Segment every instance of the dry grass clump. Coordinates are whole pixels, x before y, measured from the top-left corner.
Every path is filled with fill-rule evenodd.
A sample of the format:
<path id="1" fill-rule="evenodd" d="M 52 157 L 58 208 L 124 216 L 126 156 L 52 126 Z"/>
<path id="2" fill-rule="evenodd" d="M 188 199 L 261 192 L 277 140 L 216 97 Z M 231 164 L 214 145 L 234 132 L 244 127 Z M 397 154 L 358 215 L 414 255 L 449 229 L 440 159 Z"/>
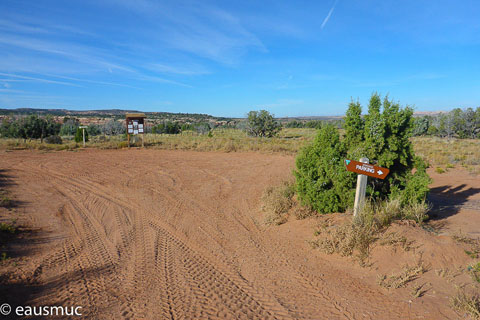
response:
<path id="1" fill-rule="evenodd" d="M 452 239 L 459 243 L 465 244 L 469 246 L 469 250 L 465 250 L 465 253 L 469 256 L 474 259 L 477 259 L 480 255 L 480 239 L 478 238 L 474 239 L 467 236 L 460 231 L 452 235 Z"/>
<path id="2" fill-rule="evenodd" d="M 343 256 L 351 256 L 355 254 L 361 264 L 364 265 L 370 253 L 371 246 L 394 220 L 412 219 L 420 223 L 424 220 L 428 209 L 425 204 L 402 206 L 399 200 L 395 199 L 376 203 L 367 202 L 359 214 L 354 218 L 341 225 L 326 227 L 316 233 L 321 236 L 313 242 L 314 246 L 329 254 L 337 253 Z M 407 240 L 397 239 L 396 242 L 404 242 L 404 248 L 410 244 Z"/>
<path id="3" fill-rule="evenodd" d="M 293 197 L 295 193 L 295 186 L 293 181 L 284 181 L 283 183 L 277 186 L 269 187 L 264 193 L 262 197 L 262 209 L 265 213 L 265 222 L 268 224 L 280 225 L 286 222 L 288 218 L 288 211 L 293 207 L 294 203 Z"/>
<path id="4" fill-rule="evenodd" d="M 379 242 L 380 245 L 396 247 L 400 247 L 405 251 L 410 251 L 412 248 L 412 246 L 415 241 L 413 240 L 408 240 L 405 236 L 397 234 L 396 232 L 392 232 L 388 233 L 384 236 L 382 238 Z"/>
<path id="5" fill-rule="evenodd" d="M 415 153 L 426 160 L 432 165 L 437 166 L 446 166 L 446 168 L 451 168 L 458 164 L 463 166 L 473 174 L 480 174 L 480 139 L 451 139 L 435 137 L 415 137 L 410 139 L 413 143 Z"/>
<path id="6" fill-rule="evenodd" d="M 426 272 L 427 270 L 422 261 L 420 259 L 415 266 L 410 266 L 406 265 L 400 273 L 390 275 L 390 276 L 383 275 L 378 278 L 378 283 L 379 285 L 388 289 L 395 289 L 399 288 L 404 287 L 410 282 L 417 279 L 420 275 Z M 416 293 L 418 294 L 419 289 Z"/>
<path id="7" fill-rule="evenodd" d="M 425 284 L 419 284 L 421 285 L 414 286 L 412 289 L 411 294 L 413 298 L 418 298 L 423 296 L 428 290 L 423 288 Z"/>
<path id="8" fill-rule="evenodd" d="M 458 288 L 456 294 L 450 299 L 450 303 L 453 309 L 462 314 L 464 317 L 468 315 L 473 319 L 480 319 L 480 297 L 478 292 L 474 293 L 467 293 L 463 287 L 462 289 Z"/>

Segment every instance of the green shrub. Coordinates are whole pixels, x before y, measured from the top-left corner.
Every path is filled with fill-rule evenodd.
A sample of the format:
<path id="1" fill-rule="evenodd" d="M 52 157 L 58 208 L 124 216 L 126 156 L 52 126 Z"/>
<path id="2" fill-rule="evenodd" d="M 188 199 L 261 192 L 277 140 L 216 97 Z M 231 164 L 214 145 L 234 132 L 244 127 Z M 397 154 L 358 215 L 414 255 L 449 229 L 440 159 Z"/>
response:
<path id="1" fill-rule="evenodd" d="M 83 129 L 79 128 L 77 128 L 74 139 L 75 142 L 78 143 L 83 142 Z M 88 142 L 88 132 L 89 131 L 85 130 L 85 142 Z"/>
<path id="2" fill-rule="evenodd" d="M 60 136 L 56 135 L 52 135 L 45 138 L 45 142 L 49 144 L 62 144 L 63 141 L 62 140 Z"/>
<path id="3" fill-rule="evenodd" d="M 345 210 L 353 205 L 356 175 L 345 170 L 344 159 L 358 159 L 362 157 L 368 157 L 371 163 L 390 169 L 390 173 L 384 180 L 369 178 L 367 193 L 373 200 L 392 199 L 399 199 L 402 206 L 419 203 L 425 200 L 429 190 L 428 186 L 431 181 L 426 172 L 427 164 L 419 158 L 415 156 L 412 145 L 409 139 L 412 134 L 412 119 L 413 111 L 408 107 L 401 109 L 399 104 L 391 102 L 387 97 L 382 102 L 378 94 L 373 94 L 369 103 L 368 114 L 362 118 L 360 103 L 350 103 L 345 120 L 345 137 L 341 141 L 338 131 L 333 126 L 324 126 L 319 132 L 313 143 L 305 147 L 297 157 L 295 174 L 297 181 L 297 189 L 299 198 L 302 203 L 321 213 L 327 213 Z"/>
<path id="4" fill-rule="evenodd" d="M 445 173 L 445 170 L 443 168 L 439 167 L 437 167 L 436 169 L 435 167 L 435 172 L 441 174 Z"/>
<path id="5" fill-rule="evenodd" d="M 317 136 L 312 143 L 301 150 L 296 160 L 296 164 L 297 170 L 294 171 L 297 186 L 298 196 L 301 203 L 320 213 L 327 213 L 340 211 L 344 211 L 347 207 L 353 203 L 355 192 L 354 188 L 355 179 L 355 175 L 345 170 L 343 163 L 345 152 L 344 146 L 340 141 L 338 130 L 331 125 L 326 125 L 321 128 Z"/>

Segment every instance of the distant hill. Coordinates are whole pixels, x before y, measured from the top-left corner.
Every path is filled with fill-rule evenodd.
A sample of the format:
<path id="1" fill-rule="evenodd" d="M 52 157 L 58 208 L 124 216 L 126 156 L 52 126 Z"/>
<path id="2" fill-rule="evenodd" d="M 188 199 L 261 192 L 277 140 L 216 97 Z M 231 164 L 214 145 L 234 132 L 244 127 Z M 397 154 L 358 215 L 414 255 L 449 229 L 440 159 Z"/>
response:
<path id="1" fill-rule="evenodd" d="M 78 110 L 56 109 L 17 108 L 17 109 L 0 109 L 0 115 L 28 115 L 32 114 L 45 115 L 51 115 L 59 117 L 65 116 L 74 117 L 116 118 L 120 118 L 124 117 L 126 113 L 132 113 L 143 112 L 139 110 L 108 109 L 102 110 Z M 148 118 L 161 120 L 165 119 L 174 120 L 194 120 L 195 122 L 206 121 L 224 121 L 241 120 L 241 118 L 225 117 L 218 117 L 206 114 L 200 114 L 160 112 L 144 112 Z M 301 116 L 299 117 L 280 117 L 276 119 L 282 122 L 320 120 L 326 121 L 341 120 L 344 116 Z M 415 111 L 413 116 L 418 117 L 427 115 L 434 116 L 446 111 Z"/>
<path id="2" fill-rule="evenodd" d="M 119 109 L 97 110 L 78 110 L 56 109 L 47 109 L 25 108 L 18 108 L 16 109 L 0 109 L 0 116 L 17 115 L 28 115 L 32 114 L 43 115 L 51 115 L 57 117 L 68 117 L 91 118 L 123 118 L 126 113 L 137 113 L 143 111 L 135 110 L 123 110 Z M 166 120 L 188 120 L 196 122 L 228 121 L 234 120 L 233 118 L 217 117 L 206 114 L 173 113 L 165 112 L 142 112 L 146 114 L 149 119 Z"/>

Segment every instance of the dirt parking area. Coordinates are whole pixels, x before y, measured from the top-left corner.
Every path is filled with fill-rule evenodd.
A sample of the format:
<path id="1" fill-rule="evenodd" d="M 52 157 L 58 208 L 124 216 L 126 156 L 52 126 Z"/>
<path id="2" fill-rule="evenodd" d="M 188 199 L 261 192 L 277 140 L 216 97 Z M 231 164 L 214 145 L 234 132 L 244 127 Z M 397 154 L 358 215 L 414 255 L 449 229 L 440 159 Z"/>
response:
<path id="1" fill-rule="evenodd" d="M 260 198 L 266 188 L 290 177 L 295 162 L 292 156 L 251 153 L 217 153 L 132 149 L 127 150 L 80 150 L 76 152 L 38 152 L 28 151 L 0 152 L 0 166 L 5 184 L 15 199 L 20 223 L 29 227 L 29 231 L 11 248 L 15 263 L 1 266 L 8 278 L 0 297 L 13 305 L 48 305 L 81 306 L 84 318 L 97 319 L 449 319 L 458 317 L 448 306 L 448 298 L 439 294 L 413 301 L 402 291 L 386 291 L 371 280 L 375 266 L 367 270 L 346 259 L 324 254 L 307 243 L 313 236 L 316 220 L 291 220 L 282 226 L 265 226 L 260 208 Z M 439 207 L 442 222 L 465 223 L 458 213 L 462 209 L 475 220 L 462 230 L 473 233 L 478 231 L 480 212 L 473 201 L 480 199 L 478 179 L 466 180 L 458 175 L 435 175 L 434 196 L 447 199 L 438 206 L 457 205 L 456 214 L 448 214 Z M 457 229 L 450 225 L 445 232 Z M 464 208 L 468 203 L 474 207 Z"/>

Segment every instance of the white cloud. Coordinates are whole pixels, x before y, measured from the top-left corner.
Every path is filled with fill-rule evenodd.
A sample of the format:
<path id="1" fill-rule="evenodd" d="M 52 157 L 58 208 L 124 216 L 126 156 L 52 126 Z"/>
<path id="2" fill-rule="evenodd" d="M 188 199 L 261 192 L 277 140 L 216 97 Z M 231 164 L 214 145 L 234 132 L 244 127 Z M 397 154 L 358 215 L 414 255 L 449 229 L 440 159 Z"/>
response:
<path id="1" fill-rule="evenodd" d="M 328 22 L 331 16 L 332 15 L 336 5 L 338 1 L 339 0 L 336 0 L 333 5 L 329 11 L 327 15 L 324 19 L 321 25 L 321 29 L 323 30 L 325 26 Z"/>

